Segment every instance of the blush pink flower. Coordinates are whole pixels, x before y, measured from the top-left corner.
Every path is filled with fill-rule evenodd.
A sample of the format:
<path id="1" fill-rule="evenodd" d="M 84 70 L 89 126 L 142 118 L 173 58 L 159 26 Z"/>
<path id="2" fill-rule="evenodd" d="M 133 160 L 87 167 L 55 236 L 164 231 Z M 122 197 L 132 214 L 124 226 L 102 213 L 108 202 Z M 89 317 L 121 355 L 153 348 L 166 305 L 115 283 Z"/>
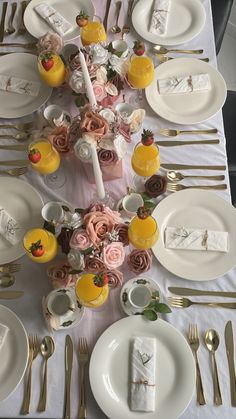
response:
<path id="1" fill-rule="evenodd" d="M 95 246 L 106 239 L 108 235 L 108 233 L 111 233 L 115 225 L 115 222 L 112 216 L 109 215 L 99 211 L 94 211 L 90 213 L 89 213 L 84 216 L 84 222 L 86 229 L 86 231 L 91 241 Z"/>
<path id="2" fill-rule="evenodd" d="M 104 247 L 103 252 L 103 258 L 104 262 L 108 269 L 115 269 L 122 265 L 124 261 L 125 255 L 125 253 L 123 245 L 121 242 L 114 242 Z"/>
<path id="3" fill-rule="evenodd" d="M 107 93 L 105 89 L 105 85 L 104 84 L 99 82 L 95 80 L 92 84 L 94 93 L 97 101 L 100 102 L 106 97 L 107 97 Z"/>
<path id="4" fill-rule="evenodd" d="M 113 269 L 114 270 L 107 270 L 103 273 L 108 276 L 108 283 L 111 288 L 114 288 L 118 286 L 121 286 L 123 282 L 123 273 L 117 270 Z"/>
<path id="5" fill-rule="evenodd" d="M 62 127 L 57 127 L 48 137 L 49 140 L 58 152 L 62 153 L 66 153 L 70 151 L 70 144 L 68 132 L 68 128 L 64 126 L 60 126 Z"/>
<path id="6" fill-rule="evenodd" d="M 69 273 L 71 271 L 71 267 L 67 261 L 59 261 L 48 267 L 47 272 L 47 274 L 52 283 L 54 289 L 55 288 L 59 288 L 63 287 L 74 286 L 77 279 L 76 275 L 73 275 Z"/>
<path id="7" fill-rule="evenodd" d="M 91 242 L 88 235 L 86 231 L 82 229 L 75 229 L 70 240 L 70 247 L 73 249 L 85 250 L 89 248 L 91 246 Z"/>

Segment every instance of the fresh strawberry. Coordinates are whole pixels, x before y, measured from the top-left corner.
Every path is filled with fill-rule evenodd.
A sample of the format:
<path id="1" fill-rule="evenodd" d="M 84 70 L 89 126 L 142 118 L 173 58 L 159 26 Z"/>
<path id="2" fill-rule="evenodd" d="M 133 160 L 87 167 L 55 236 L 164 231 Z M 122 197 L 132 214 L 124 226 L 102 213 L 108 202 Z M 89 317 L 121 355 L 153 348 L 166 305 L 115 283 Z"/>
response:
<path id="1" fill-rule="evenodd" d="M 90 17 L 82 10 L 76 17 L 76 22 L 79 27 L 83 27 L 87 25 L 88 21 L 88 17 Z"/>
<path id="2" fill-rule="evenodd" d="M 145 46 L 143 42 L 139 41 L 135 41 L 134 43 L 133 50 L 136 55 L 141 56 L 144 54 L 145 50 Z"/>
<path id="3" fill-rule="evenodd" d="M 48 52 L 45 53 L 45 54 L 41 56 L 41 63 L 43 67 L 46 70 L 44 71 L 49 71 L 53 66 L 54 65 L 54 61 L 52 55 L 52 53 Z"/>
<path id="4" fill-rule="evenodd" d="M 34 163 L 34 164 L 39 162 L 41 158 L 41 154 L 39 150 L 32 148 L 34 149 L 30 149 L 28 156 L 29 160 L 33 163 Z"/>
<path id="5" fill-rule="evenodd" d="M 149 215 L 150 217 L 150 210 L 146 208 L 144 207 L 146 206 L 141 206 L 143 207 L 139 207 L 137 211 L 137 214 L 138 218 L 143 219 L 143 220 L 147 218 Z"/>
<path id="6" fill-rule="evenodd" d="M 142 134 L 141 137 L 141 141 L 143 145 L 148 146 L 152 145 L 154 141 L 154 136 L 152 131 L 150 130 L 148 130 L 144 129 Z"/>
<path id="7" fill-rule="evenodd" d="M 108 284 L 109 279 L 107 275 L 102 273 L 100 274 L 95 275 L 94 280 L 94 284 L 98 287 L 102 287 Z"/>
<path id="8" fill-rule="evenodd" d="M 31 254 L 35 257 L 41 257 L 44 253 L 45 251 L 42 244 L 41 245 L 41 240 L 39 240 L 36 242 L 31 244 L 30 248 L 29 250 Z"/>

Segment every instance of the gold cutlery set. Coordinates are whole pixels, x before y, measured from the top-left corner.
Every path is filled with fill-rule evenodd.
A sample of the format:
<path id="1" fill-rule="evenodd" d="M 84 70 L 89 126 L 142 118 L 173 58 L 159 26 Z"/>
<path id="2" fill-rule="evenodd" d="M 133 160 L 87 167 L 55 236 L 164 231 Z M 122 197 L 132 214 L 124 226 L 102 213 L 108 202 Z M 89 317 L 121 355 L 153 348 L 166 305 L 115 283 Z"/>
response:
<path id="1" fill-rule="evenodd" d="M 10 264 L 0 265 L 0 288 L 6 288 L 12 286 L 15 282 L 15 277 L 13 274 L 17 273 L 21 268 L 21 264 L 16 264 L 12 263 Z M 24 295 L 24 291 L 17 291 L 13 290 L 15 291 L 0 291 L 0 300 L 3 299 L 7 300 L 20 298 L 20 297 Z"/>
<path id="2" fill-rule="evenodd" d="M 216 301 L 212 302 L 198 301 L 193 301 L 185 297 L 188 296 L 211 296 L 231 298 L 236 298 L 236 293 L 234 292 L 212 291 L 208 290 L 208 291 L 189 288 L 173 287 L 168 287 L 169 291 L 174 294 L 179 295 L 179 297 L 175 297 L 169 296 L 168 299 L 169 304 L 173 307 L 180 308 L 187 308 L 192 305 L 196 305 L 214 307 L 219 307 L 231 309 L 236 309 L 236 302 L 220 302 Z"/>
<path id="3" fill-rule="evenodd" d="M 203 53 L 204 52 L 203 49 L 194 50 L 176 49 L 167 49 L 166 47 L 159 45 L 157 45 L 153 47 L 153 52 L 158 59 L 160 63 L 163 63 L 173 59 L 175 58 L 164 55 L 169 53 L 182 54 L 194 54 L 198 55 Z M 199 58 L 199 60 L 207 62 L 209 62 L 209 58 L 205 57 L 207 58 Z"/>
<path id="4" fill-rule="evenodd" d="M 220 339 L 219 335 L 216 330 L 210 329 L 205 332 L 204 341 L 205 345 L 209 352 L 211 357 L 212 371 L 213 386 L 214 402 L 215 405 L 222 405 L 223 403 L 221 391 L 216 360 L 216 352 L 218 348 L 220 343 Z M 232 322 L 228 321 L 226 325 L 224 334 L 226 353 L 228 362 L 229 372 L 230 387 L 231 397 L 231 406 L 236 407 L 236 382 L 234 362 L 234 348 L 233 331 Z M 188 334 L 188 340 L 194 356 L 196 365 L 196 381 L 197 401 L 199 405 L 205 405 L 206 403 L 201 375 L 201 371 L 200 368 L 197 354 L 200 344 L 198 329 L 196 324 L 190 324 Z"/>
<path id="5" fill-rule="evenodd" d="M 0 42 L 2 43 L 4 39 L 5 36 L 11 35 L 15 33 L 16 32 L 20 35 L 26 33 L 26 30 L 23 19 L 24 13 L 28 3 L 27 1 L 22 1 L 21 3 L 13 2 L 9 5 L 9 7 L 11 7 L 9 18 L 7 24 L 6 21 L 7 11 L 8 7 L 8 2 L 4 1 L 2 4 L 2 8 L 0 26 Z M 18 4 L 20 9 L 19 13 L 21 17 L 20 22 L 20 26 L 17 28 L 15 27 L 14 20 L 15 17 L 17 12 Z"/>

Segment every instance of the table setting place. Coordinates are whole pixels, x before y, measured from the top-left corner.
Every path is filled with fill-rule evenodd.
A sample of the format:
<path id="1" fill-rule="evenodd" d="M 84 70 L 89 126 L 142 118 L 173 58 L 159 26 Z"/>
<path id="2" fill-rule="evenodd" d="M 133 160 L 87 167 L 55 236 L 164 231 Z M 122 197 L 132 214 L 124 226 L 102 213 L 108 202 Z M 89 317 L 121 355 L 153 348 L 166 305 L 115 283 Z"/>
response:
<path id="1" fill-rule="evenodd" d="M 0 359 L 0 418 L 20 418 L 26 415 L 31 418 L 63 419 L 146 419 L 233 418 L 236 413 L 236 378 L 235 374 L 236 314 L 236 210 L 231 201 L 228 167 L 222 113 L 227 94 L 226 84 L 217 67 L 210 0 L 30 0 L 8 0 L 0 3 Z"/>

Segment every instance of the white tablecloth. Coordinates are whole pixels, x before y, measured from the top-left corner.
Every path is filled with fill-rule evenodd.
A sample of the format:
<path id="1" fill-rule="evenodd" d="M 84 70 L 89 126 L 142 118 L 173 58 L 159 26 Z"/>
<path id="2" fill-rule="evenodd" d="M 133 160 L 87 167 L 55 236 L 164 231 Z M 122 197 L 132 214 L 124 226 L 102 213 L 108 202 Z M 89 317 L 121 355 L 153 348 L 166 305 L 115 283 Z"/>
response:
<path id="1" fill-rule="evenodd" d="M 199 354 L 207 405 L 203 407 L 197 406 L 195 393 L 189 406 L 182 415 L 180 419 L 223 419 L 232 419 L 236 414 L 236 410 L 231 408 L 228 369 L 225 347 L 223 340 L 225 323 L 229 320 L 236 321 L 234 310 L 198 308 L 192 307 L 186 310 L 174 309 L 171 315 L 166 316 L 166 320 L 171 323 L 186 336 L 187 329 L 189 323 L 197 323 L 199 327 L 201 343 Z M 20 289 L 26 292 L 21 299 L 8 301 L 3 299 L 0 303 L 6 305 L 18 315 L 24 324 L 28 333 L 37 333 L 41 338 L 48 333 L 44 323 L 41 307 L 41 299 L 52 289 L 46 274 L 46 267 L 32 262 L 26 257 L 21 258 L 22 269 L 17 275 L 17 282 L 12 289 Z M 36 411 L 39 397 L 39 381 L 42 364 L 42 357 L 38 356 L 33 365 L 32 395 L 30 417 L 54 418 L 58 419 L 63 417 L 64 390 L 64 345 L 66 332 L 61 331 L 54 334 L 56 345 L 55 353 L 48 363 L 48 407 L 46 412 L 40 414 Z M 42 195 L 44 201 L 64 199 L 76 207 L 84 207 L 89 204 L 95 190 L 94 186 L 89 185 L 79 165 L 78 160 L 70 156 L 66 156 L 63 160 L 67 178 L 66 184 L 62 189 L 55 191 L 47 189 L 41 177 L 32 171 L 22 177 L 37 189 Z M 216 127 L 219 131 L 220 145 L 208 146 L 165 148 L 161 149 L 161 159 L 166 162 L 196 164 L 212 164 L 223 165 L 227 163 L 222 118 L 223 114 L 219 113 L 206 122 L 194 127 L 183 127 L 181 128 L 209 128 Z M 115 321 L 124 316 L 119 304 L 119 288 L 110 292 L 109 302 L 105 305 L 103 311 L 87 311 L 79 326 L 69 331 L 76 349 L 79 336 L 86 336 L 91 351 L 95 343 L 104 330 Z M 174 276 L 161 266 L 158 261 L 154 261 L 152 268 L 147 274 L 156 279 L 160 287 L 163 296 L 167 296 L 167 286 L 191 286 L 208 289 L 235 291 L 235 269 L 223 277 L 212 282 L 192 283 Z M 224 406 L 218 407 L 213 406 L 213 389 L 210 368 L 210 356 L 203 343 L 203 334 L 207 328 L 216 328 L 220 335 L 221 341 L 217 354 L 218 366 Z M 216 59 L 210 0 L 203 0 L 202 2 L 206 10 L 207 21 L 203 30 L 195 39 L 182 47 L 190 48 L 204 48 L 204 56 L 209 57 L 211 65 L 216 66 Z M 0 404 L 0 418 L 20 417 L 20 411 L 23 395 L 23 381 L 13 394 L 5 401 Z M 117 180 L 109 184 L 118 199 L 125 194 L 127 185 L 131 184 L 130 158 L 135 140 L 138 141 L 138 134 L 130 146 L 126 159 L 126 168 L 123 181 Z M 71 419 L 78 417 L 78 396 L 79 392 L 78 381 L 78 365 L 77 358 L 74 352 L 74 360 L 72 376 L 71 407 Z M 161 127 L 180 128 L 165 121 L 152 112 L 146 102 L 145 106 L 147 114 L 144 127 L 152 129 L 156 135 Z M 87 419 L 105 419 L 104 415 L 94 400 L 87 381 Z M 106 0 L 94 0 L 96 11 L 103 19 L 105 11 Z M 63 103 L 57 94 L 49 102 L 60 102 L 64 106 L 68 106 L 72 97 L 64 97 Z M 108 29 L 114 24 L 114 0 L 108 22 Z M 21 42 L 32 38 L 28 35 L 20 37 L 16 35 L 11 38 Z M 123 27 L 126 5 L 125 0 L 119 23 Z M 230 191 L 217 192 L 226 200 L 230 200 Z M 130 45 L 137 36 L 132 30 L 127 38 Z M 132 278 L 132 273 L 126 273 L 125 280 Z M 32 120 L 36 114 L 22 120 Z M 6 153 L 3 157 L 10 157 L 10 153 Z M 73 112 L 74 116 L 77 111 L 75 106 Z M 226 180 L 228 183 L 228 175 L 225 171 Z"/>

